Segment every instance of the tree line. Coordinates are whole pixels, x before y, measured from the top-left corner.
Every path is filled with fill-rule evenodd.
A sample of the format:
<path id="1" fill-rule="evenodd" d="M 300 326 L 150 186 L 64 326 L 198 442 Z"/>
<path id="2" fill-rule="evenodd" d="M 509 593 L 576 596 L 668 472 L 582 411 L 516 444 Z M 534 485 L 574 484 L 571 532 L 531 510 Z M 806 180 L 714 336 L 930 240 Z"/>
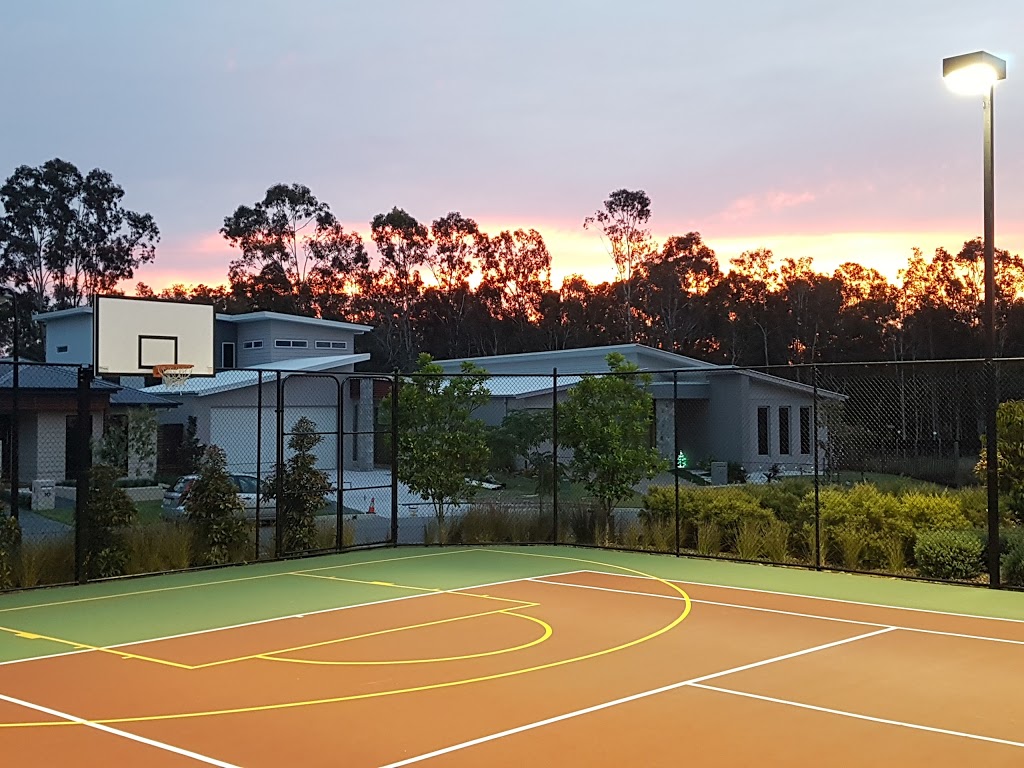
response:
<path id="1" fill-rule="evenodd" d="M 830 273 L 815 269 L 812 259 L 777 258 L 768 248 L 750 250 L 724 263 L 696 231 L 657 240 L 651 234 L 652 201 L 643 190 L 614 190 L 580 225 L 601 240 L 616 268 L 616 279 L 594 284 L 576 273 L 555 287 L 551 281 L 552 256 L 540 232 L 528 226 L 489 234 L 462 212 L 451 212 L 428 223 L 397 206 L 372 218 L 367 237 L 344 228 L 330 206 L 302 184 L 275 184 L 257 201 L 241 205 L 223 218 L 220 233 L 237 253 L 228 266 L 225 285 L 171 286 L 157 291 L 139 282 L 136 294 L 213 304 L 226 313 L 268 310 L 364 323 L 375 329 L 362 339 L 376 369 L 413 369 L 419 351 L 441 359 L 636 342 L 715 363 L 758 367 L 816 362 L 977 358 L 982 350 L 981 306 L 983 298 L 982 240 L 970 238 L 955 252 L 940 248 L 930 255 L 914 249 L 895 284 L 876 270 L 849 261 Z M 25 293 L 22 352 L 40 354 L 39 331 L 27 322 L 30 311 L 77 306 L 134 278 L 136 269 L 155 260 L 159 231 L 152 216 L 123 207 L 124 192 L 104 170 L 85 172 L 57 158 L 38 167 L 20 166 L 0 188 L 0 281 Z M 996 249 L 998 340 L 1000 356 L 1024 355 L 1024 263 L 1020 256 Z M 9 349 L 10 329 L 5 325 L 0 340 Z"/>

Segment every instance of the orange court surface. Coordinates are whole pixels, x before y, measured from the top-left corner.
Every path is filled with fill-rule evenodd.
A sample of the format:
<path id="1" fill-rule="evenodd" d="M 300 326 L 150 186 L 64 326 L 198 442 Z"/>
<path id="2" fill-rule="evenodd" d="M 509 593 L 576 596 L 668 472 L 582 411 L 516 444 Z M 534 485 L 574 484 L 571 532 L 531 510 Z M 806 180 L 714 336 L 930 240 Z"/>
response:
<path id="1" fill-rule="evenodd" d="M 98 766 L 434 766 L 822 766 L 1024 766 L 1024 620 L 878 603 L 888 580 L 800 572 L 816 592 L 828 577 L 866 581 L 870 599 L 836 598 L 701 580 L 711 568 L 743 568 L 743 579 L 770 581 L 781 569 L 538 546 L 520 549 L 454 549 L 415 554 L 392 550 L 85 587 L 0 596 L 0 751 L 11 764 Z M 934 595 L 988 594 L 966 588 L 906 584 Z M 1000 599 L 1024 603 L 1024 596 L 1003 593 Z"/>

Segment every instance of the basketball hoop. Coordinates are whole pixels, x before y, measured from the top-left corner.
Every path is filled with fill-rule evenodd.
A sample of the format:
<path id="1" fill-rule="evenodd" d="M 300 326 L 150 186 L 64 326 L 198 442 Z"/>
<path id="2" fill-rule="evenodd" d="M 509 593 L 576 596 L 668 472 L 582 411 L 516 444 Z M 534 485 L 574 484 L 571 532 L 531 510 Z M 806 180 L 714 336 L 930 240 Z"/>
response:
<path id="1" fill-rule="evenodd" d="M 153 376 L 160 379 L 164 385 L 171 389 L 181 389 L 191 377 L 193 366 L 186 364 L 161 364 L 153 367 Z"/>

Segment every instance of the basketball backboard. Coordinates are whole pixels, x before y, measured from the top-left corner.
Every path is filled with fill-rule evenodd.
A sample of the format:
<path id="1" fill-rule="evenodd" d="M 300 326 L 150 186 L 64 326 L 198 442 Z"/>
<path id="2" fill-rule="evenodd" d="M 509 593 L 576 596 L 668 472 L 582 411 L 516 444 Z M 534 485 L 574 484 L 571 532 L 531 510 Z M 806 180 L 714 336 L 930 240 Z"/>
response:
<path id="1" fill-rule="evenodd" d="M 194 304 L 158 299 L 116 296 L 97 296 L 93 310 L 93 330 L 94 370 L 98 376 L 150 376 L 155 367 L 163 365 L 192 365 L 191 376 L 208 377 L 215 375 L 214 356 L 215 308 L 210 305 Z"/>

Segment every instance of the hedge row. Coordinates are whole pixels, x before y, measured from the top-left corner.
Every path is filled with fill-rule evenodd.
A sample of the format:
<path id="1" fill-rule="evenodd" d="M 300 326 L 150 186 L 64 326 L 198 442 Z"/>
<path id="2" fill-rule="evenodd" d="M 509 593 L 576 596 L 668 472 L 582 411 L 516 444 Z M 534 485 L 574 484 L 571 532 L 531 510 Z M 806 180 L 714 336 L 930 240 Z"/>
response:
<path id="1" fill-rule="evenodd" d="M 885 493 L 868 482 L 847 487 L 825 487 L 819 493 L 821 560 L 826 564 L 853 570 L 881 570 L 900 574 L 912 569 L 927 577 L 973 580 L 982 572 L 984 537 L 977 532 L 985 518 L 984 496 L 976 490 L 934 493 L 911 490 L 900 493 Z M 679 509 L 684 547 L 706 554 L 728 553 L 748 559 L 814 562 L 815 502 L 812 485 L 796 480 L 761 486 L 729 486 L 718 488 L 680 488 Z M 639 520 L 641 528 L 658 528 L 675 516 L 676 500 L 674 487 L 653 487 L 645 494 Z M 1020 566 L 1012 566 L 1024 572 L 1024 547 L 1021 543 Z"/>

